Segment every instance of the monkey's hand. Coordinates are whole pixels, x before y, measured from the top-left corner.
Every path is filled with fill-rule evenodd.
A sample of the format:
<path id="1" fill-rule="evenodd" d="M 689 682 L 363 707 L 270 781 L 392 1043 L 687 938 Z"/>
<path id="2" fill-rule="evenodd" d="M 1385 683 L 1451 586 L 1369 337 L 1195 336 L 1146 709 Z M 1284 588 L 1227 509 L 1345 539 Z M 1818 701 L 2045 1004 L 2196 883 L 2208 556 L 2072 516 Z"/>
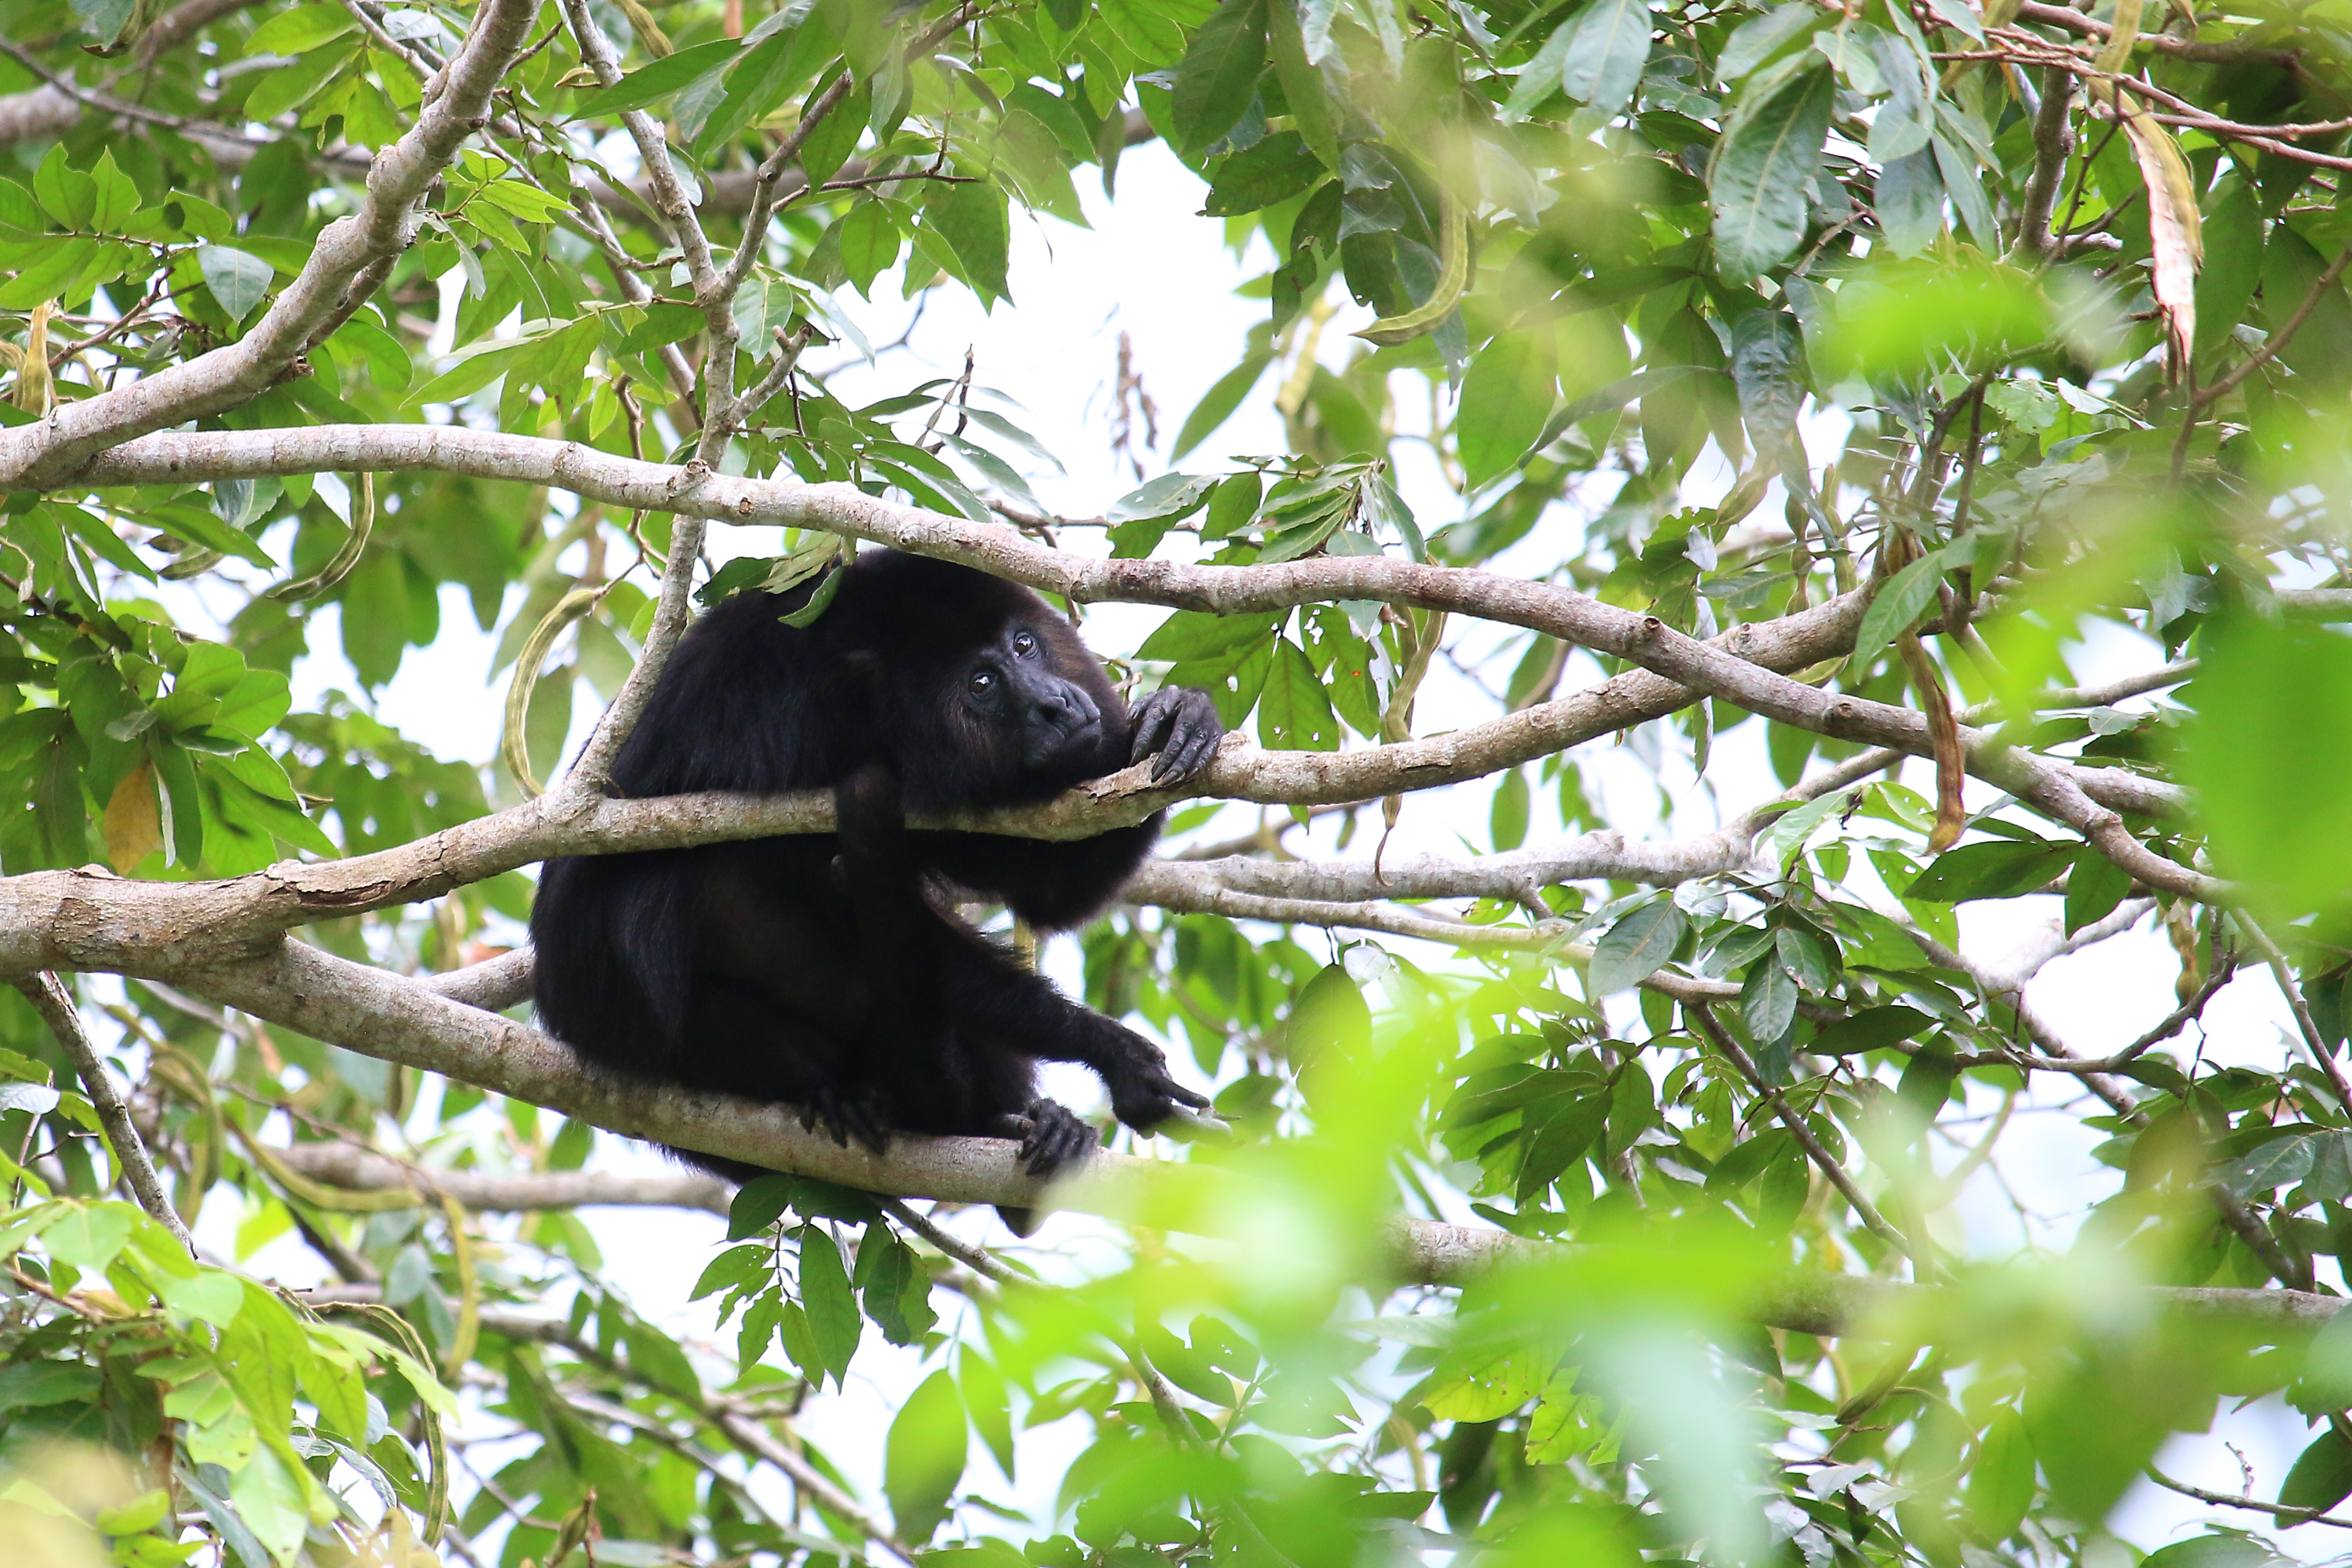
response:
<path id="1" fill-rule="evenodd" d="M 1129 764 L 1157 753 L 1159 758 L 1151 775 L 1153 784 L 1163 784 L 1189 778 L 1202 771 L 1214 757 L 1225 731 L 1213 699 L 1204 691 L 1188 688 L 1163 688 L 1144 697 L 1130 711 L 1133 731 Z"/>
<path id="2" fill-rule="evenodd" d="M 1169 1074 L 1163 1053 L 1138 1035 L 1128 1058 L 1104 1074 L 1116 1116 L 1124 1124 L 1145 1131 L 1177 1114 L 1180 1109 L 1206 1110 L 1212 1102 L 1205 1097 L 1175 1081 Z"/>
<path id="3" fill-rule="evenodd" d="M 1024 1114 L 1002 1117 L 997 1131 L 1021 1141 L 1020 1156 L 1026 1173 L 1034 1177 L 1049 1177 L 1063 1167 L 1081 1163 L 1100 1144 L 1096 1130 L 1057 1101 L 1042 1098 L 1031 1103 Z"/>

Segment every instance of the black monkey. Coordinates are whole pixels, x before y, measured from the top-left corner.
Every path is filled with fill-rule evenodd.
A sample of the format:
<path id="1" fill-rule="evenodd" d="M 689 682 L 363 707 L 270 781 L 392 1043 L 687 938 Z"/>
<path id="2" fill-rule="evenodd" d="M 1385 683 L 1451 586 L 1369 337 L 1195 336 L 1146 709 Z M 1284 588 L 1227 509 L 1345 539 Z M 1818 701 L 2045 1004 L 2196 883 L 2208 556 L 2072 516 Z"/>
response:
<path id="1" fill-rule="evenodd" d="M 906 828 L 906 815 L 1034 803 L 1156 752 L 1155 779 L 1191 776 L 1213 757 L 1222 731 L 1213 701 L 1197 689 L 1161 689 L 1129 710 L 1066 621 L 1029 590 L 950 563 L 886 550 L 861 554 L 841 569 L 830 605 L 804 630 L 782 624 L 816 587 L 738 593 L 711 610 L 682 639 L 613 771 L 617 791 L 637 798 L 701 790 L 834 790 L 839 832 L 547 861 L 531 918 L 541 1022 L 585 1058 L 629 1077 L 790 1104 L 808 1124 L 882 1149 L 889 1131 L 1020 1137 L 1028 1170 L 1043 1175 L 1094 1146 L 1092 1129 L 1035 1089 L 1036 1058 L 1078 1061 L 1101 1075 L 1120 1121 L 1145 1129 L 1206 1100 L 1171 1080 L 1160 1049 L 1117 1022 L 1071 1001 L 940 907 L 948 885 L 993 897 L 1041 931 L 1075 927 L 1104 905 L 1151 847 L 1160 817 L 1072 843 Z M 688 1161 L 738 1177 L 752 1173 L 733 1163 L 680 1150 Z"/>

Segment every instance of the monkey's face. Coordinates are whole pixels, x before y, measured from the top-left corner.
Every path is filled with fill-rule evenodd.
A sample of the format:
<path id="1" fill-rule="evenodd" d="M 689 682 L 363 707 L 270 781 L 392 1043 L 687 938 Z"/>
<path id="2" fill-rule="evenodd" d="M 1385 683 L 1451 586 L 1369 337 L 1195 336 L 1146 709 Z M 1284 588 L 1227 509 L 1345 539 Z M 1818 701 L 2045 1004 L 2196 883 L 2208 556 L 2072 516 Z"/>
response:
<path id="1" fill-rule="evenodd" d="M 1030 627 L 1014 622 L 969 660 L 957 701 L 961 725 L 1003 763 L 1013 763 L 1025 781 L 1059 785 L 1090 776 L 1104 749 L 1106 716 L 1092 692 L 1057 667 L 1057 647 Z"/>

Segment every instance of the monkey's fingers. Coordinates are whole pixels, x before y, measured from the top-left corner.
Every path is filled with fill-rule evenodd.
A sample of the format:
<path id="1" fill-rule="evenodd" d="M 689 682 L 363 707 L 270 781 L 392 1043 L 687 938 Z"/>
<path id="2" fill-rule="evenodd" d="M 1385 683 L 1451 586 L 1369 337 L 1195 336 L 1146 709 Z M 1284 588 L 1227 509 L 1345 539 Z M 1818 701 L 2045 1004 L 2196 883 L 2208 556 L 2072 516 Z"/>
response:
<path id="1" fill-rule="evenodd" d="M 1153 772 L 1153 782 L 1160 783 L 1190 778 L 1205 770 L 1214 759 L 1223 741 L 1223 733 L 1221 728 L 1213 727 L 1205 731 L 1196 731 L 1183 737 L 1163 752 Z"/>
<path id="2" fill-rule="evenodd" d="M 1129 713 L 1135 728 L 1129 760 L 1131 764 L 1163 750 L 1172 737 L 1178 714 L 1167 689 L 1148 694 Z"/>

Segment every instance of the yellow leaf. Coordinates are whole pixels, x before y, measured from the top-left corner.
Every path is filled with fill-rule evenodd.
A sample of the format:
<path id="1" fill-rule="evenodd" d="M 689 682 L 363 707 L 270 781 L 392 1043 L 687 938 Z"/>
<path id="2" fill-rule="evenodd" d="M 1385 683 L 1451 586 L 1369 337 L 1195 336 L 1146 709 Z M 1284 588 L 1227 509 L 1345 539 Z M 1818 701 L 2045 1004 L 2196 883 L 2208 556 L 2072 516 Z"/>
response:
<path id="1" fill-rule="evenodd" d="M 120 782 L 110 795 L 103 818 L 102 827 L 109 862 L 118 872 L 128 875 L 161 845 L 161 829 L 154 775 L 151 763 L 143 762 Z"/>
<path id="2" fill-rule="evenodd" d="M 54 388 L 49 366 L 47 342 L 47 326 L 55 307 L 54 300 L 43 300 L 34 307 L 29 319 L 26 342 L 12 394 L 12 403 L 20 410 L 39 416 L 48 413 L 54 400 Z"/>
<path id="3" fill-rule="evenodd" d="M 2095 69 L 2109 75 L 2118 75 L 2126 69 L 2138 34 L 2143 0 L 2117 0 L 2112 20 L 2109 40 L 2094 61 Z"/>
<path id="4" fill-rule="evenodd" d="M 2151 288 L 2166 320 L 2168 343 L 2168 370 L 2177 378 L 2187 367 L 2196 331 L 2195 279 L 2201 263 L 2201 216 L 2191 174 L 2176 141 L 2168 131 L 2142 110 L 2128 92 L 2116 93 L 2116 112 L 2120 114 L 2147 194 L 2154 266 Z"/>

